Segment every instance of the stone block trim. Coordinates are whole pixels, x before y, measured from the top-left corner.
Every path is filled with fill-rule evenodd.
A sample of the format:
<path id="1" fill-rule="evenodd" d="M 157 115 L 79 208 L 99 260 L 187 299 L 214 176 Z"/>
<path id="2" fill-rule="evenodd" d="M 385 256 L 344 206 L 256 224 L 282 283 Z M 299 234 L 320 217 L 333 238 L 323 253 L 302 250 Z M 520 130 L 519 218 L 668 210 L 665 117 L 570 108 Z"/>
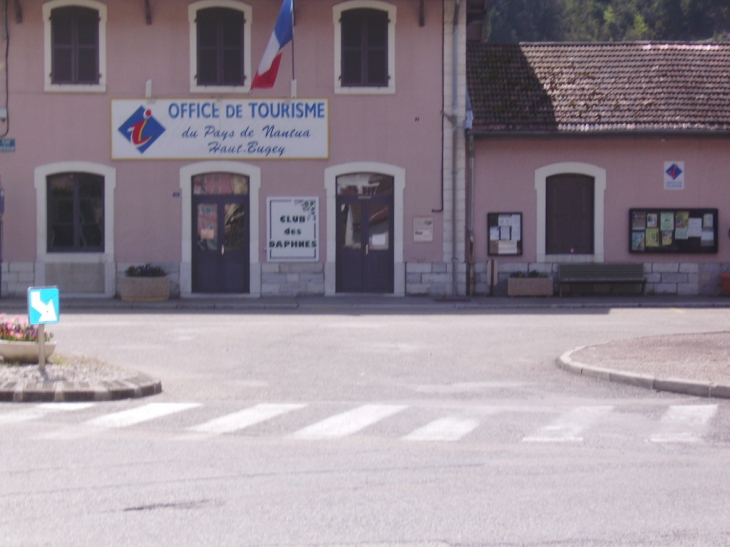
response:
<path id="1" fill-rule="evenodd" d="M 406 295 L 422 295 L 445 296 L 452 294 L 452 272 L 454 267 L 451 262 L 408 262 L 406 266 Z M 466 295 L 466 279 L 467 265 L 463 263 L 456 263 L 457 277 L 457 295 Z"/>
<path id="2" fill-rule="evenodd" d="M 647 279 L 646 294 L 689 296 L 702 295 L 722 295 L 721 285 L 719 276 L 720 272 L 730 272 L 730 263 L 697 263 L 693 262 L 673 263 L 660 262 L 662 263 L 644 263 L 644 271 Z M 507 294 L 507 280 L 513 272 L 527 273 L 531 271 L 538 271 L 557 278 L 558 263 L 516 262 L 508 262 L 497 259 L 498 269 L 497 275 L 494 281 L 494 294 L 499 297 Z M 475 287 L 476 295 L 487 295 L 489 291 L 488 282 L 487 263 L 475 264 Z"/>
<path id="3" fill-rule="evenodd" d="M 700 264 L 688 262 L 686 263 L 644 263 L 644 269 L 647 280 L 646 289 L 646 294 L 669 295 L 696 295 L 701 294 L 701 284 L 699 272 L 700 268 Z"/>
<path id="4" fill-rule="evenodd" d="M 25 297 L 27 294 L 27 289 L 34 285 L 35 275 L 35 263 L 12 262 L 6 263 L 2 263 L 2 285 L 0 288 L 0 295 L 4 297 Z"/>
<path id="5" fill-rule="evenodd" d="M 262 273 L 261 286 L 262 296 L 287 296 L 310 295 L 324 295 L 324 264 L 320 263 L 264 263 L 262 267 Z"/>

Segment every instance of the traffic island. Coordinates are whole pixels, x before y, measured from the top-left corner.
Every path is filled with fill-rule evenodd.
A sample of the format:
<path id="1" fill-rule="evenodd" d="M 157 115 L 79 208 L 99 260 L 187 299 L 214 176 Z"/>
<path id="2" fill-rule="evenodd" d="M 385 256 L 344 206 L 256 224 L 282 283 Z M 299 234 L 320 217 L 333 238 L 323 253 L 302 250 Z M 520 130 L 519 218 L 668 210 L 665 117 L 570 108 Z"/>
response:
<path id="1" fill-rule="evenodd" d="M 85 356 L 60 354 L 41 371 L 38 364 L 0 364 L 0 402 L 72 402 L 105 401 L 143 397 L 159 394 L 162 390 L 161 381 L 139 372 L 122 369 Z"/>

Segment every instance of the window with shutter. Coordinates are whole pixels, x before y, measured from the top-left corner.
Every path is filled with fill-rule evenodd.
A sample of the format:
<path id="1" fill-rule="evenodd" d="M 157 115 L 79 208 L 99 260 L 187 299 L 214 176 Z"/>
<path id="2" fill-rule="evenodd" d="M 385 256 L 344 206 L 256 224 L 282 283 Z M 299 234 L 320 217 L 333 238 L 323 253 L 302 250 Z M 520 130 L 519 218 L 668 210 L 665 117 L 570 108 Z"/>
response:
<path id="1" fill-rule="evenodd" d="M 247 4 L 233 0 L 202 0 L 188 5 L 190 28 L 190 91 L 202 93 L 214 92 L 229 93 L 247 92 L 250 88 L 251 74 L 250 45 L 250 33 L 252 10 Z"/>
<path id="2" fill-rule="evenodd" d="M 561 174 L 548 177 L 546 184 L 546 254 L 582 254 L 586 255 L 594 253 L 594 181 L 593 177 L 577 174 Z"/>
<path id="3" fill-rule="evenodd" d="M 242 12 L 235 10 L 223 8 L 211 8 L 198 10 L 197 29 L 198 42 L 197 63 L 197 81 L 199 85 L 239 86 L 244 84 L 245 77 L 244 64 L 244 17 Z"/>
<path id="4" fill-rule="evenodd" d="M 94 0 L 53 0 L 43 5 L 45 24 L 44 35 L 45 45 L 46 91 L 91 92 L 106 92 L 106 29 L 106 6 Z"/>
<path id="5" fill-rule="evenodd" d="M 388 18 L 386 12 L 370 9 L 355 9 L 344 12 L 342 16 L 342 84 L 346 86 L 387 86 L 388 80 L 387 53 L 388 49 Z"/>
<path id="6" fill-rule="evenodd" d="M 99 16 L 97 11 L 92 9 L 74 6 L 54 9 L 51 13 L 52 41 L 52 68 L 51 81 L 56 84 L 98 84 L 99 80 L 98 57 L 98 26 Z"/>
<path id="7" fill-rule="evenodd" d="M 351 94 L 388 93 L 395 93 L 395 33 L 396 7 L 380 0 L 350 0 L 334 6 L 333 11 L 335 26 L 335 92 Z"/>

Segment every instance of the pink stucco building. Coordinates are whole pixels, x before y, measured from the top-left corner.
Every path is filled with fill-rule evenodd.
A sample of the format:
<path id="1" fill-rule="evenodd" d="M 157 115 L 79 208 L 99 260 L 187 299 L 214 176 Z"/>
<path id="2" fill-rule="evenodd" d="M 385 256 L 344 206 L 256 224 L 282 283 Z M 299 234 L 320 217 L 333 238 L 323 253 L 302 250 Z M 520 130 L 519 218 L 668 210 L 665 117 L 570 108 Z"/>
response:
<path id="1" fill-rule="evenodd" d="M 29 285 L 57 285 L 63 294 L 113 297 L 127 267 L 149 262 L 163 267 L 173 281 L 173 294 L 189 297 L 199 294 L 262 295 L 376 292 L 396 294 L 447 294 L 457 287 L 464 292 L 463 215 L 463 152 L 465 11 L 460 0 L 295 0 L 293 43 L 284 48 L 278 79 L 272 89 L 251 89 L 251 83 L 281 10 L 282 0 L 152 0 L 19 0 L 4 2 L 8 56 L 0 81 L 8 96 L 0 111 L 0 178 L 5 194 L 2 295 L 23 295 Z M 461 180 L 460 213 L 451 197 L 453 179 Z M 449 65 L 459 58 L 454 79 Z"/>
<path id="2" fill-rule="evenodd" d="M 8 58 L 0 63 L 0 179 L 5 195 L 1 294 L 22 296 L 30 285 L 57 285 L 65 295 L 114 297 L 127 267 L 147 263 L 162 266 L 172 281 L 174 296 L 367 293 L 406 295 L 502 294 L 509 274 L 537 270 L 555 277 L 560 263 L 642 263 L 649 293 L 717 294 L 720 271 L 730 270 L 726 207 L 730 194 L 730 46 L 707 44 L 481 44 L 478 31 L 485 4 L 479 0 L 294 0 L 294 41 L 285 46 L 274 88 L 251 88 L 253 79 L 286 0 L 106 0 L 4 0 L 2 45 Z"/>
<path id="3" fill-rule="evenodd" d="M 718 294 L 720 272 L 730 270 L 729 210 L 730 202 L 730 44 L 528 44 L 498 45 L 473 42 L 467 46 L 468 86 L 474 113 L 470 131 L 469 220 L 473 242 L 474 287 L 477 292 L 505 293 L 506 278 L 514 272 L 540 271 L 555 276 L 560 262 L 643 263 L 649 294 Z M 509 220 L 521 220 L 517 238 L 509 229 Z M 497 266 L 493 280 L 486 279 L 489 262 Z M 508 229 L 499 231 L 500 214 Z M 489 213 L 496 224 L 488 228 Z"/>

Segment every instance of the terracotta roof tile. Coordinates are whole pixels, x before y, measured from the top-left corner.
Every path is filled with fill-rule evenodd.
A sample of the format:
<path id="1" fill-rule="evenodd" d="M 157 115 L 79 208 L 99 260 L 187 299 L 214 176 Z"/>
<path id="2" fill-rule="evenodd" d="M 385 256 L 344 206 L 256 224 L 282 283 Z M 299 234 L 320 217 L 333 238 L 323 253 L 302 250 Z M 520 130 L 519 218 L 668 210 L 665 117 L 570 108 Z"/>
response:
<path id="1" fill-rule="evenodd" d="M 730 131 L 730 44 L 625 43 L 587 44 L 542 43 L 538 44 L 469 44 L 467 50 L 467 79 L 474 115 L 474 130 L 489 132 L 554 132 L 565 133 L 588 132 L 696 131 L 705 132 Z"/>

